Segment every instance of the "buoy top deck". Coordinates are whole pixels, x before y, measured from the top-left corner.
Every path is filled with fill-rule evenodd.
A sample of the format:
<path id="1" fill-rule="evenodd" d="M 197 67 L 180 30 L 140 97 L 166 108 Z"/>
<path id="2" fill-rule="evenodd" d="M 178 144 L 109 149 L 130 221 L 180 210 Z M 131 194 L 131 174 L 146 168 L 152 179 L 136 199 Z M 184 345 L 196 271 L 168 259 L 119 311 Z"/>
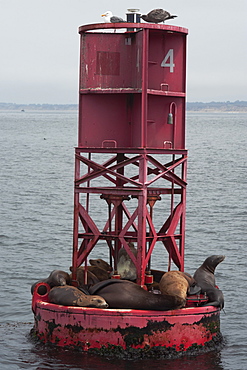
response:
<path id="1" fill-rule="evenodd" d="M 128 31 L 128 29 L 134 29 L 138 30 L 138 31 L 142 29 L 161 30 L 165 31 L 183 33 L 187 35 L 188 33 L 188 29 L 183 27 L 178 26 L 161 24 L 147 23 L 137 23 L 123 22 L 121 23 L 100 23 L 90 24 L 84 25 L 79 27 L 78 33 L 83 33 L 89 31 L 113 29 L 121 29 L 126 28 L 128 33 L 129 32 L 134 32 L 132 31 Z"/>

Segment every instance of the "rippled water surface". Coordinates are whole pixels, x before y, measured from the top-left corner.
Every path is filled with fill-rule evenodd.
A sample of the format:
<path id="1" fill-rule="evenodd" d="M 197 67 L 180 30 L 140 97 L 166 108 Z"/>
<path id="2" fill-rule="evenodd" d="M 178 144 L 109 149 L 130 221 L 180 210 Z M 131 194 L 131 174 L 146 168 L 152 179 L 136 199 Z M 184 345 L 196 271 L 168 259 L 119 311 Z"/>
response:
<path id="1" fill-rule="evenodd" d="M 189 150 L 186 229 L 186 249 L 185 266 L 187 272 L 193 273 L 209 254 L 224 254 L 227 258 L 216 268 L 216 281 L 225 294 L 225 312 L 221 312 L 221 331 L 224 337 L 225 344 L 223 348 L 203 355 L 172 360 L 115 361 L 77 352 L 47 347 L 32 341 L 29 336 L 33 320 L 30 289 L 32 283 L 57 268 L 67 271 L 71 264 L 72 242 L 73 187 L 74 165 L 74 148 L 77 142 L 77 114 L 73 112 L 0 112 L 1 215 L 0 220 L 0 277 L 1 281 L 0 298 L 0 369 L 100 369 L 107 366 L 112 369 L 160 369 L 247 370 L 246 277 L 247 264 L 246 251 L 247 180 L 246 173 L 246 159 L 247 114 L 208 114 L 190 113 L 187 117 L 187 146 Z"/>

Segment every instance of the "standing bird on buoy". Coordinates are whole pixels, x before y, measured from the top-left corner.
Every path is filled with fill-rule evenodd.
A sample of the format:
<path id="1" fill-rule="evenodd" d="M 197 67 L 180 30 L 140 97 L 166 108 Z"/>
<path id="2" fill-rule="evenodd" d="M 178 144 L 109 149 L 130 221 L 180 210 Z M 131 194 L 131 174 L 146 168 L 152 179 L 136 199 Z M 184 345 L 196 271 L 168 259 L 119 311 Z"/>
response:
<path id="1" fill-rule="evenodd" d="M 152 23 L 157 23 L 164 22 L 169 19 L 172 19 L 178 16 L 174 15 L 171 15 L 169 12 L 162 9 L 155 9 L 151 11 L 146 15 L 142 15 L 141 17 L 144 21 Z"/>
<path id="2" fill-rule="evenodd" d="M 100 16 L 104 17 L 105 24 L 106 23 L 118 23 L 125 22 L 121 17 L 113 16 L 112 12 L 110 11 L 108 11 L 103 14 Z"/>

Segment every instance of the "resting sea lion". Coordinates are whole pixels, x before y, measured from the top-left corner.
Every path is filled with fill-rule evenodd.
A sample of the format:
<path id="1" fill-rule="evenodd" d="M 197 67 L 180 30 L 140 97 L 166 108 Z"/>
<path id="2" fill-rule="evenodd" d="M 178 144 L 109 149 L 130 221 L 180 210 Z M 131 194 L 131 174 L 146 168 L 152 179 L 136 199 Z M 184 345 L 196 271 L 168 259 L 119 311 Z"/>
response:
<path id="1" fill-rule="evenodd" d="M 185 278 L 183 273 L 179 271 L 169 271 L 164 274 L 161 279 L 159 285 L 161 293 L 164 294 L 181 297 L 182 299 L 186 300 L 187 294 L 188 291 L 190 286 L 188 280 Z"/>
<path id="2" fill-rule="evenodd" d="M 89 266 L 87 267 L 88 271 L 92 272 L 98 279 L 100 281 L 106 280 L 110 278 L 110 272 L 107 271 L 103 269 L 98 267 L 99 266 Z"/>
<path id="3" fill-rule="evenodd" d="M 155 282 L 159 283 L 162 277 L 166 271 L 160 270 L 156 270 L 152 269 L 150 270 L 152 275 L 153 275 L 153 278 Z"/>
<path id="4" fill-rule="evenodd" d="M 83 266 L 81 266 L 76 269 L 77 276 L 78 287 L 83 287 L 88 286 L 86 287 L 96 284 L 98 281 L 99 283 L 99 280 L 94 273 L 88 270 L 87 271 L 87 284 L 84 283 L 85 279 L 85 270 Z M 72 268 L 73 267 L 70 267 L 70 271 Z M 72 279 L 72 275 L 70 275 L 71 277 Z M 90 267 L 89 265 L 88 267 Z"/>
<path id="5" fill-rule="evenodd" d="M 163 294 L 154 294 L 145 290 L 137 284 L 127 280 L 122 280 L 110 279 L 98 283 L 91 287 L 89 289 L 90 294 L 98 294 L 105 299 L 108 304 L 109 304 L 109 308 L 129 309 L 152 310 L 171 310 L 180 308 L 185 305 L 185 300 L 179 296 L 175 296 Z"/>
<path id="6" fill-rule="evenodd" d="M 224 304 L 224 297 L 222 291 L 217 288 L 216 289 L 215 276 L 214 274 L 216 266 L 226 258 L 222 255 L 212 255 L 206 259 L 202 265 L 197 269 L 193 276 L 199 286 L 201 287 L 202 293 L 206 293 L 208 297 L 208 302 L 203 306 L 207 306 L 209 305 L 219 307 L 223 310 Z"/>
<path id="7" fill-rule="evenodd" d="M 187 280 L 189 285 L 189 289 L 187 291 L 187 295 L 191 295 L 200 293 L 201 289 L 196 283 L 195 279 L 189 274 L 187 272 L 175 271 L 176 272 L 182 276 Z M 158 288 L 162 277 L 165 275 L 163 274 L 170 274 L 170 272 L 167 272 L 159 270 L 155 270 L 151 269 L 151 274 L 153 275 L 155 282 L 155 284 Z"/>
<path id="8" fill-rule="evenodd" d="M 97 266 L 97 267 L 102 269 L 106 271 L 110 274 L 113 270 L 113 268 L 105 261 L 101 259 L 90 259 L 89 261 L 92 267 L 93 266 Z"/>
<path id="9" fill-rule="evenodd" d="M 51 289 L 48 295 L 49 302 L 61 305 L 68 306 L 94 307 L 101 308 L 108 308 L 108 305 L 105 300 L 101 297 L 97 295 L 87 295 L 85 294 L 75 287 L 66 285 L 64 286 L 58 286 Z"/>
<path id="10" fill-rule="evenodd" d="M 55 286 L 63 286 L 71 283 L 70 275 L 68 273 L 61 270 L 53 270 L 50 274 L 48 278 L 35 282 L 31 287 L 31 292 L 33 295 L 34 287 L 35 287 L 37 283 L 39 283 L 43 282 L 49 284 L 49 285 L 52 289 Z"/>
<path id="11" fill-rule="evenodd" d="M 55 286 L 61 286 L 66 285 L 70 283 L 70 277 L 68 273 L 61 270 L 53 270 L 47 279 L 47 281 L 46 281 L 50 286 L 51 288 Z"/>

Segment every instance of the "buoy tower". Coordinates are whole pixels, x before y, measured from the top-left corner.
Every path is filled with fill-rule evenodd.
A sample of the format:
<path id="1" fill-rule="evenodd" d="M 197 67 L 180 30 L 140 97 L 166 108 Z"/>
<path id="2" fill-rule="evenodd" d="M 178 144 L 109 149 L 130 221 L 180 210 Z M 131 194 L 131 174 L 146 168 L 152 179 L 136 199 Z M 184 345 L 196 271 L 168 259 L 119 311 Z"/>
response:
<path id="1" fill-rule="evenodd" d="M 79 31 L 81 36 L 79 100 L 79 121 L 78 146 L 75 151 L 74 232 L 73 257 L 74 277 L 76 281 L 75 269 L 82 264 L 87 264 L 87 259 L 92 250 L 104 240 L 116 275 L 118 277 L 117 264 L 119 249 L 124 248 L 137 268 L 137 283 L 143 286 L 150 281 L 151 258 L 154 248 L 164 249 L 167 253 L 166 269 L 170 270 L 172 263 L 179 270 L 184 271 L 184 255 L 187 153 L 185 146 L 186 48 L 187 30 L 181 27 L 147 24 L 142 24 L 140 29 L 128 32 L 90 32 L 99 28 L 111 29 L 113 24 L 82 26 Z M 98 206 L 102 212 L 99 226 L 98 211 L 95 207 L 96 197 Z M 136 247 L 137 255 L 132 254 L 130 243 Z M 159 216 L 156 215 L 156 204 L 159 209 Z"/>

